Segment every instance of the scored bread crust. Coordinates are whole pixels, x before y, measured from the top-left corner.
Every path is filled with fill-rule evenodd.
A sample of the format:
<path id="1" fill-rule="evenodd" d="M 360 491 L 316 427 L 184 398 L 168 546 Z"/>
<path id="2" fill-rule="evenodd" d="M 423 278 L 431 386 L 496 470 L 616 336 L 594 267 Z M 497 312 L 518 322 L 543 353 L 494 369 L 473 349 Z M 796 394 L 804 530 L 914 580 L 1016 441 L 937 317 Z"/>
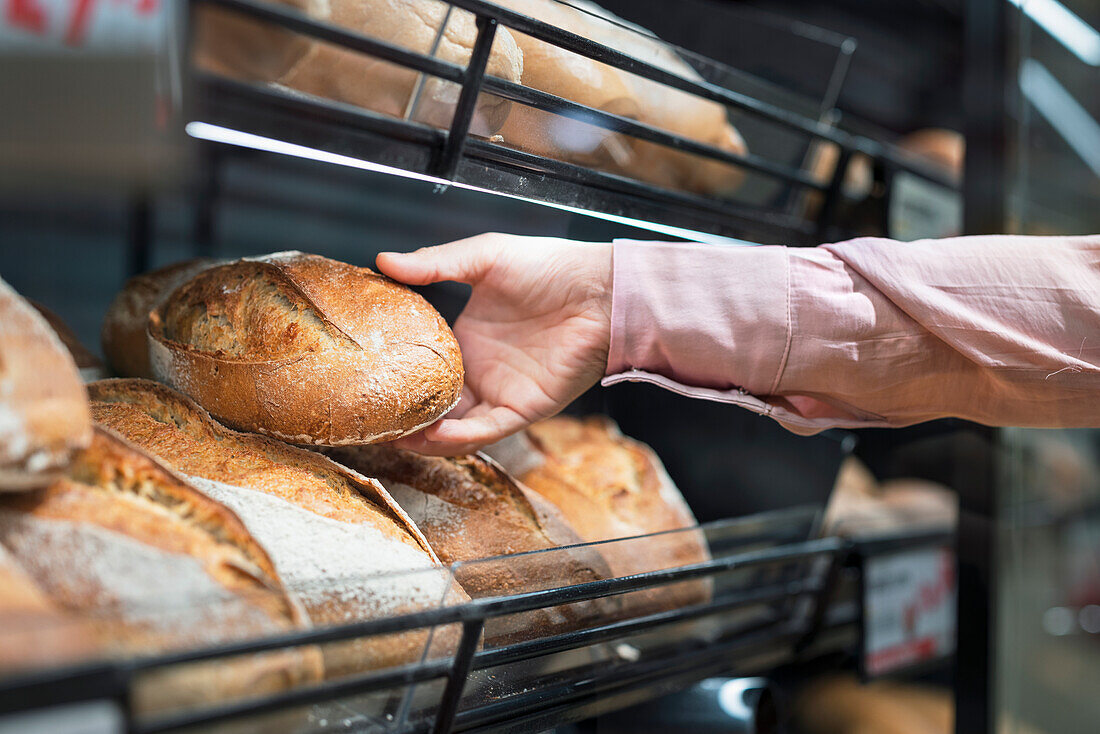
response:
<path id="1" fill-rule="evenodd" d="M 363 444 L 389 440 L 414 432 L 437 420 L 458 403 L 464 372 L 457 342 L 443 318 L 420 295 L 371 270 L 296 251 L 234 262 L 208 269 L 181 286 L 151 313 L 149 328 L 150 348 L 156 377 L 188 394 L 219 420 L 235 428 L 262 433 L 294 443 L 326 445 Z"/>
<path id="2" fill-rule="evenodd" d="M 556 507 L 518 483 L 488 456 L 433 457 L 387 446 L 366 446 L 326 450 L 329 457 L 365 475 L 378 479 L 411 516 L 442 560 L 450 564 L 459 563 L 455 576 L 471 597 L 480 598 L 579 584 L 611 576 L 605 559 L 591 548 L 573 548 L 547 553 L 529 553 L 579 544 L 583 541 Z M 577 629 L 614 616 L 618 608 L 617 596 L 551 610 L 536 610 L 518 619 L 497 620 L 486 628 L 486 642 L 495 645 Z M 507 559 L 467 563 L 507 555 Z"/>
<path id="3" fill-rule="evenodd" d="M 357 560 L 357 579 L 330 578 L 310 588 L 290 587 L 299 596 L 314 624 L 337 624 L 421 609 L 438 603 L 457 603 L 467 598 L 459 588 L 447 588 L 427 602 L 410 590 L 394 589 L 369 581 L 372 574 L 440 569 L 440 561 L 419 529 L 376 480 L 368 479 L 316 453 L 261 436 L 240 433 L 221 426 L 189 398 L 165 386 L 146 380 L 121 379 L 96 382 L 89 386 L 94 418 L 156 455 L 179 472 L 212 483 L 214 490 L 263 493 L 330 522 L 367 527 L 381 536 L 368 547 L 340 549 Z M 425 650 L 427 632 L 417 631 L 324 647 L 326 670 L 331 676 L 414 660 Z M 311 548 L 268 547 L 276 558 L 288 551 L 309 558 Z M 433 644 L 443 648 L 455 641 L 452 631 L 437 632 Z M 396 570 L 392 558 L 416 557 L 416 565 Z M 345 582 L 363 581 L 361 594 L 341 592 Z M 422 581 L 429 585 L 441 579 L 423 577 Z M 268 542 L 259 530 L 252 530 L 262 542 Z M 239 508 L 246 525 L 250 514 Z M 410 585 L 421 576 L 414 572 Z M 289 542 L 281 537 L 270 542 Z"/>
<path id="4" fill-rule="evenodd" d="M 198 492 L 163 465 L 109 430 L 96 426 L 91 445 L 76 457 L 65 476 L 40 490 L 0 498 L 0 540 L 52 603 L 80 620 L 103 655 L 145 655 L 241 640 L 291 630 L 308 624 L 301 609 L 281 587 L 269 558 L 232 511 Z M 142 680 L 135 692 L 135 707 L 141 711 L 156 711 L 278 691 L 322 678 L 321 661 L 316 648 L 304 648 L 157 672 Z M 172 607 L 134 580 L 135 571 L 141 579 L 159 574 L 180 591 Z"/>
<path id="5" fill-rule="evenodd" d="M 175 263 L 128 279 L 109 305 L 101 329 L 101 344 L 105 357 L 116 376 L 154 378 L 150 364 L 147 332 L 149 313 L 178 286 L 199 272 L 218 263 L 215 259 L 199 258 Z"/>
<path id="6" fill-rule="evenodd" d="M 85 389 L 73 359 L 45 318 L 5 282 L 0 279 L 0 492 L 22 490 L 46 484 L 62 471 L 75 452 L 87 445 L 91 438 L 91 425 Z"/>

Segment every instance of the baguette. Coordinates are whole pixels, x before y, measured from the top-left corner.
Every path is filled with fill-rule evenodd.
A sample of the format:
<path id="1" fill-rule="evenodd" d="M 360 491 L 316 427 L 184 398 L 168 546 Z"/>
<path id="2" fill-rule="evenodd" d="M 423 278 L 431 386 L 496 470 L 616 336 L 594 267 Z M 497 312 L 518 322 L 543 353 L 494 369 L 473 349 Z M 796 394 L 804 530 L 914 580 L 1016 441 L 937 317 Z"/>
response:
<path id="1" fill-rule="evenodd" d="M 96 427 L 90 447 L 78 455 L 65 476 L 41 490 L 0 497 L 0 541 L 54 605 L 84 620 L 106 653 L 125 656 L 142 655 L 219 644 L 288 631 L 306 623 L 301 611 L 280 586 L 270 559 L 232 512 L 194 490 L 162 465 L 105 429 Z M 135 692 L 134 708 L 146 712 L 274 692 L 321 677 L 320 661 L 315 650 L 306 648 L 234 659 L 221 663 L 162 670 L 144 679 Z"/>
<path id="2" fill-rule="evenodd" d="M 341 624 L 415 611 L 466 599 L 461 591 L 451 588 L 449 577 L 421 533 L 380 484 L 348 470 L 320 455 L 260 436 L 237 433 L 218 424 L 188 397 L 149 380 L 103 380 L 89 386 L 95 420 L 127 437 L 185 475 L 204 492 L 238 512 L 247 527 L 270 552 L 281 578 L 304 605 L 311 621 L 318 626 Z M 414 661 L 424 652 L 428 633 L 416 630 L 398 635 L 324 647 L 326 670 L 330 676 Z M 449 630 L 440 642 L 445 646 L 455 641 Z M 420 571 L 407 577 L 398 574 L 406 571 Z"/>
<path id="3" fill-rule="evenodd" d="M 485 450 L 526 485 L 557 507 L 585 541 L 594 542 L 665 533 L 648 539 L 608 544 L 600 548 L 616 577 L 703 562 L 709 558 L 703 539 L 696 533 L 667 533 L 693 527 L 697 522 L 651 448 L 623 436 L 614 422 L 600 415 L 581 419 L 559 416 L 539 422 L 525 431 Z M 710 596 L 707 584 L 687 582 L 629 595 L 623 602 L 632 614 L 702 602 Z"/>
<path id="4" fill-rule="evenodd" d="M 558 510 L 546 500 L 514 481 L 499 465 L 481 454 L 455 458 L 432 457 L 386 446 L 335 448 L 326 452 L 337 461 L 365 475 L 377 478 L 412 518 L 445 564 L 460 564 L 454 573 L 466 592 L 476 598 L 504 595 L 583 583 L 611 576 L 606 561 L 592 548 L 579 548 L 535 555 L 529 552 L 579 544 L 581 539 Z M 619 599 L 614 597 L 546 610 L 536 610 L 517 618 L 493 619 L 486 631 L 486 643 L 496 645 L 578 629 L 616 614 Z M 478 563 L 466 563 L 500 556 L 509 558 Z"/>
<path id="5" fill-rule="evenodd" d="M 87 445 L 91 437 L 91 425 L 85 390 L 75 363 L 55 332 L 36 310 L 0 279 L 0 493 L 42 486 L 57 477 L 76 452 Z"/>
<path id="6" fill-rule="evenodd" d="M 103 351 L 114 373 L 118 376 L 152 378 L 147 331 L 150 312 L 174 290 L 199 272 L 216 264 L 216 260 L 200 258 L 179 262 L 130 278 L 109 305 L 101 329 L 101 343 Z"/>
<path id="7" fill-rule="evenodd" d="M 314 255 L 292 252 L 233 262 L 205 270 L 176 290 L 150 316 L 150 348 L 156 377 L 191 396 L 217 419 L 235 428 L 262 433 L 295 443 L 330 445 L 374 443 L 412 433 L 435 421 L 457 403 L 464 376 L 458 344 L 443 318 L 418 294 L 372 271 Z"/>
<path id="8" fill-rule="evenodd" d="M 448 129 L 459 94 L 459 86 L 373 57 L 301 37 L 229 12 L 203 9 L 198 27 L 197 64 L 209 70 L 246 80 L 274 82 L 303 92 L 359 106 L 392 116 L 410 119 Z M 434 0 L 280 0 L 277 4 L 295 9 L 314 18 L 423 54 L 431 54 L 441 60 L 464 66 L 468 63 L 477 34 L 474 15 L 457 7 L 447 16 L 448 4 Z M 485 73 L 513 82 L 520 82 L 523 58 L 510 31 L 499 27 Z M 499 97 L 483 94 L 476 107 L 470 130 L 475 135 L 488 136 L 497 132 L 508 114 L 511 103 Z"/>

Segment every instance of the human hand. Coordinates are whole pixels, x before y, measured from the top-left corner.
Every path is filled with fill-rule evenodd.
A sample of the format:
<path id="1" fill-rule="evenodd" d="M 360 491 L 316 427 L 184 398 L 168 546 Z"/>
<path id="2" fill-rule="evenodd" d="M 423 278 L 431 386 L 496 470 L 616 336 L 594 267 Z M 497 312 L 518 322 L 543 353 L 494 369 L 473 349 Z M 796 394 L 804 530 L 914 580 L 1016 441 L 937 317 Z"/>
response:
<path id="1" fill-rule="evenodd" d="M 472 296 L 453 327 L 461 348 L 465 370 L 465 383 L 459 404 L 446 417 L 418 433 L 398 440 L 394 444 L 428 454 L 453 455 L 469 453 L 555 414 L 599 380 L 605 372 L 610 336 L 612 268 L 612 245 L 576 242 L 562 239 L 495 234 L 486 234 L 409 253 L 381 253 L 377 259 L 377 269 L 395 280 L 416 286 L 447 280 L 471 284 Z"/>

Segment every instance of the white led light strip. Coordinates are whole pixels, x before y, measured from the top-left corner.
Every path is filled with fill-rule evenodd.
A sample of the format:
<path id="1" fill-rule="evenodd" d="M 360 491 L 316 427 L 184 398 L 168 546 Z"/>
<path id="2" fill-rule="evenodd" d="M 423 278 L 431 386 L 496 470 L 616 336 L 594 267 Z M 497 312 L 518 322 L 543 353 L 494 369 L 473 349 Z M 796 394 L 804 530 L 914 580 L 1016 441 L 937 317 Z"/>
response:
<path id="1" fill-rule="evenodd" d="M 487 193 L 521 201 L 537 204 L 572 213 L 589 216 L 650 231 L 659 234 L 711 244 L 732 245 L 754 245 L 751 242 L 673 226 L 579 208 L 481 188 L 458 182 L 451 182 L 432 176 L 286 142 L 199 121 L 192 121 L 185 126 L 186 133 L 193 138 L 259 150 L 369 171 L 384 173 L 446 186 Z"/>
<path id="2" fill-rule="evenodd" d="M 1008 0 L 1075 55 L 1087 64 L 1100 67 L 1100 33 L 1057 0 Z"/>

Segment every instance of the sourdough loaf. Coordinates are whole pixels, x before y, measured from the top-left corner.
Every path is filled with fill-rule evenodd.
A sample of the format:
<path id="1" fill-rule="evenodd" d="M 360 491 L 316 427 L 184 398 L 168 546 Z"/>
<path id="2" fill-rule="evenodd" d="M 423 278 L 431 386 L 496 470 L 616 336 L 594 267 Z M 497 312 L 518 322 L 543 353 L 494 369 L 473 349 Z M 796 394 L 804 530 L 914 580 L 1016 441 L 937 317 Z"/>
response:
<path id="1" fill-rule="evenodd" d="M 210 496 L 234 510 L 271 555 L 282 580 L 303 604 L 314 625 L 334 625 L 414 611 L 465 599 L 461 592 L 451 588 L 450 578 L 415 525 L 376 481 L 367 479 L 319 455 L 260 436 L 238 433 L 220 425 L 187 397 L 155 382 L 140 380 L 106 380 L 89 385 L 94 419 L 161 458 Z M 334 677 L 354 671 L 414 661 L 423 653 L 428 635 L 421 631 L 324 647 L 326 671 Z M 441 648 L 453 643 L 453 635 L 436 635 Z"/>
<path id="2" fill-rule="evenodd" d="M 524 54 L 523 84 L 604 111 L 632 119 L 737 154 L 748 150 L 722 105 L 625 72 L 517 32 L 516 40 Z M 727 194 L 739 187 L 744 175 L 738 167 L 720 163 L 627 136 L 616 134 L 581 121 L 515 104 L 501 132 L 505 143 L 538 154 L 623 174 L 658 185 L 705 194 Z M 546 0 L 501 0 L 499 4 L 598 42 L 688 80 L 701 81 L 699 73 L 647 30 L 627 26 L 622 20 L 594 4 L 575 0 L 569 4 Z"/>
<path id="3" fill-rule="evenodd" d="M 581 539 L 558 510 L 546 500 L 514 481 L 504 470 L 486 456 L 474 455 L 454 458 L 432 457 L 382 445 L 329 449 L 329 456 L 369 477 L 377 478 L 420 528 L 433 549 L 446 564 L 458 563 L 455 573 L 464 590 L 476 599 L 577 584 L 609 577 L 610 569 L 597 551 L 585 547 L 540 554 L 530 552 L 579 544 Z M 494 619 L 486 629 L 486 641 L 493 645 L 575 629 L 613 616 L 617 605 L 617 597 L 534 612 L 519 617 Z M 507 559 L 464 564 L 470 561 L 508 555 Z"/>
<path id="4" fill-rule="evenodd" d="M 439 127 L 449 127 L 461 87 L 430 76 L 423 76 L 407 68 L 321 42 L 312 41 L 224 11 L 203 9 L 198 28 L 197 61 L 204 68 L 238 78 L 278 83 L 303 92 L 356 105 L 399 118 L 411 112 L 412 119 Z M 448 4 L 434 0 L 282 0 L 278 3 L 320 20 L 411 50 L 460 65 L 468 64 L 477 33 L 473 14 L 456 8 L 448 14 Z M 520 82 L 523 58 L 509 30 L 499 27 L 485 73 L 513 82 Z M 476 108 L 470 132 L 484 136 L 496 133 L 507 116 L 510 102 L 484 94 Z M 417 100 L 411 99 L 418 88 L 418 77 L 421 83 Z"/>
<path id="5" fill-rule="evenodd" d="M 600 415 L 581 419 L 559 416 L 542 421 L 502 442 L 489 447 L 485 450 L 523 483 L 556 506 L 586 542 L 596 542 L 660 533 L 666 534 L 644 540 L 608 544 L 600 548 L 615 575 L 619 576 L 704 562 L 709 556 L 702 538 L 696 533 L 666 533 L 695 526 L 694 516 L 650 447 L 623 436 L 614 422 Z M 654 607 L 679 606 L 704 600 L 710 594 L 705 584 L 687 583 L 629 595 L 625 602 L 633 614 Z"/>
<path id="6" fill-rule="evenodd" d="M 0 492 L 24 489 L 48 483 L 90 439 L 90 422 L 85 391 L 75 363 L 56 334 L 37 311 L 0 279 Z"/>
<path id="7" fill-rule="evenodd" d="M 0 497 L 0 541 L 54 606 L 83 620 L 106 653 L 129 656 L 214 645 L 288 631 L 304 624 L 304 616 L 278 583 L 271 560 L 230 510 L 196 491 L 162 465 L 104 429 L 96 427 L 90 447 L 77 455 L 65 476 L 43 489 Z M 280 691 L 298 683 L 320 679 L 320 662 L 315 650 L 307 648 L 159 672 L 145 679 L 135 692 L 135 707 L 144 712 Z"/>
<path id="8" fill-rule="evenodd" d="M 149 350 L 147 333 L 149 314 L 161 301 L 181 284 L 199 272 L 217 263 L 213 259 L 200 258 L 175 263 L 131 278 L 127 281 L 108 307 L 101 329 L 101 343 L 103 352 L 115 374 L 119 376 L 153 378 L 149 359 Z"/>
<path id="9" fill-rule="evenodd" d="M 412 433 L 435 421 L 457 403 L 464 372 L 457 342 L 443 318 L 419 295 L 372 270 L 294 251 L 234 262 L 204 270 L 176 290 L 150 316 L 150 348 L 157 377 L 191 396 L 219 420 L 234 427 L 271 435 L 294 443 L 332 445 L 373 443 Z"/>

